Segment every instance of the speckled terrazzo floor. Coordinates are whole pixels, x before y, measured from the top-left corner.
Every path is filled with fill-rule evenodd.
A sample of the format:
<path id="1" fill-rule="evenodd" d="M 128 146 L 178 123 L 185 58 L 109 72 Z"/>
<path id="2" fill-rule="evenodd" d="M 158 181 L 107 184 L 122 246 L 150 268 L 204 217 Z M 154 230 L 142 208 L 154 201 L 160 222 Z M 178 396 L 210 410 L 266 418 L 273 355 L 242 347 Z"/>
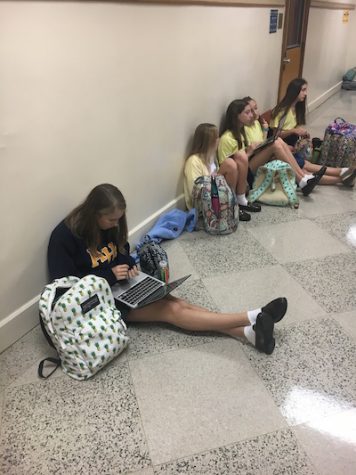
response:
<path id="1" fill-rule="evenodd" d="M 220 238 L 201 233 L 185 234 L 179 239 L 165 244 L 170 259 L 172 279 L 191 272 L 192 276 L 176 294 L 213 310 L 233 311 L 257 307 L 282 294 L 290 300 L 287 316 L 276 327 L 276 350 L 268 358 L 247 344 L 213 333 L 189 333 L 164 325 L 135 325 L 130 328 L 131 343 L 129 349 L 89 382 L 76 382 L 57 371 L 50 380 L 40 381 L 36 374 L 38 361 L 51 353 L 37 327 L 0 355 L 0 474 L 26 475 L 49 474 L 78 475 L 133 473 L 143 475 L 163 474 L 320 475 L 354 475 L 356 463 L 356 191 L 335 187 L 320 187 L 308 198 L 302 198 L 299 210 L 264 207 L 261 213 L 253 215 L 251 223 L 242 223 L 235 234 Z M 321 135 L 326 124 L 339 114 L 356 124 L 356 94 L 343 91 L 337 94 L 310 115 L 310 127 L 314 135 Z"/>

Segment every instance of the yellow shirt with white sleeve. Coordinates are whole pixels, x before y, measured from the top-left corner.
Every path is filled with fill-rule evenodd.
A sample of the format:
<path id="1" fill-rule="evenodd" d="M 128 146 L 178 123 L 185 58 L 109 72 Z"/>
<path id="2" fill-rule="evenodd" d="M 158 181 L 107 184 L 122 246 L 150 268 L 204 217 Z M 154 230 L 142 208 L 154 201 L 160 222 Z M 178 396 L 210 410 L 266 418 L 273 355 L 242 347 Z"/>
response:
<path id="1" fill-rule="evenodd" d="M 226 130 L 220 138 L 218 148 L 218 161 L 221 166 L 224 160 L 228 158 L 236 152 L 245 148 L 244 138 L 241 136 L 242 144 L 241 148 L 238 147 L 238 143 L 236 139 L 230 130 Z"/>
<path id="2" fill-rule="evenodd" d="M 286 114 L 282 129 L 285 130 L 289 130 L 293 129 L 297 127 L 297 123 L 295 111 L 290 108 Z M 282 117 L 285 111 L 282 111 L 278 113 L 278 115 L 273 119 L 271 119 L 270 123 L 270 127 L 273 128 L 277 128 Z"/>
<path id="3" fill-rule="evenodd" d="M 184 194 L 186 205 L 189 210 L 193 207 L 192 200 L 192 193 L 195 181 L 198 177 L 203 176 L 209 176 L 216 171 L 216 162 L 212 162 L 210 171 L 198 154 L 194 154 L 189 157 L 186 161 L 184 168 L 184 183 L 183 181 Z"/>

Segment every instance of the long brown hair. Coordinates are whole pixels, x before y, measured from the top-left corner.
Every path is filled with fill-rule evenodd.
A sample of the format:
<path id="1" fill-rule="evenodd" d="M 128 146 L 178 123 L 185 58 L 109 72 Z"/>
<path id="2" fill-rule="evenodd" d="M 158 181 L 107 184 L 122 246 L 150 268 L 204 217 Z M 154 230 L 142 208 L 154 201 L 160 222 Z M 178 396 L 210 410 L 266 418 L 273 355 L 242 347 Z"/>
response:
<path id="1" fill-rule="evenodd" d="M 110 184 L 102 184 L 94 187 L 83 203 L 78 206 L 65 218 L 65 222 L 74 235 L 84 240 L 90 251 L 95 254 L 99 250 L 97 249 L 101 242 L 101 231 L 98 225 L 97 220 L 100 215 L 109 214 L 117 210 L 126 211 L 126 203 L 122 194 L 118 188 Z M 107 237 L 115 243 L 120 252 L 125 253 L 125 246 L 127 242 L 128 232 L 126 216 L 125 211 L 119 221 L 118 226 L 112 228 L 107 231 Z"/>
<path id="2" fill-rule="evenodd" d="M 243 141 L 247 146 L 247 140 L 246 135 L 244 129 L 244 125 L 240 121 L 238 117 L 241 112 L 248 106 L 248 101 L 242 99 L 238 99 L 231 102 L 227 109 L 226 114 L 225 121 L 225 125 L 223 129 L 223 133 L 228 130 L 232 133 L 235 139 L 237 140 L 239 150 L 243 145 Z"/>
<path id="3" fill-rule="evenodd" d="M 282 99 L 272 111 L 272 119 L 278 116 L 278 114 L 282 112 L 281 119 L 285 117 L 290 109 L 297 98 L 302 88 L 308 82 L 302 78 L 294 78 L 288 85 L 285 95 Z M 306 123 L 305 117 L 306 113 L 306 98 L 304 101 L 300 101 L 295 104 L 295 109 L 297 125 L 302 125 Z"/>
<path id="4" fill-rule="evenodd" d="M 211 157 L 209 154 L 214 144 L 218 137 L 218 130 L 216 126 L 212 124 L 208 123 L 203 123 L 198 125 L 195 131 L 191 148 L 189 154 L 187 158 L 192 155 L 197 154 L 201 158 L 205 165 L 209 168 L 210 164 Z"/>

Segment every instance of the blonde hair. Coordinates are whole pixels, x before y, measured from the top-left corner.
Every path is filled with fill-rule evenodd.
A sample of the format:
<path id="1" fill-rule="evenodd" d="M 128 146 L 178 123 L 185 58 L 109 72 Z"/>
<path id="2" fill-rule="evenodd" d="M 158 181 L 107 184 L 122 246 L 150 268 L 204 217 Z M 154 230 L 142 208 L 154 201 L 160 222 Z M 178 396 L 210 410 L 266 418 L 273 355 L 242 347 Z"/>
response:
<path id="1" fill-rule="evenodd" d="M 208 168 L 209 168 L 212 159 L 211 152 L 214 145 L 218 137 L 218 130 L 216 126 L 212 124 L 208 123 L 199 124 L 195 130 L 193 141 L 190 152 L 188 157 L 192 155 L 197 154 Z"/>

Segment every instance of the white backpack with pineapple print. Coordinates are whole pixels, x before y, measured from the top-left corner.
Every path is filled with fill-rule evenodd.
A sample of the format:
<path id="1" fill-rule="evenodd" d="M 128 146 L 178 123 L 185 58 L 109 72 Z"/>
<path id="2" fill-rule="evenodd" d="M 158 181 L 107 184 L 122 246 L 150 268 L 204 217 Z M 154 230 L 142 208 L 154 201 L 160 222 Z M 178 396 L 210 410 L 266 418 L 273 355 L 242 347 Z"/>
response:
<path id="1" fill-rule="evenodd" d="M 90 274 L 81 279 L 72 276 L 56 280 L 46 286 L 40 297 L 39 306 L 41 325 L 57 351 L 59 359 L 51 358 L 41 361 L 38 372 L 44 379 L 43 368 L 45 361 L 61 364 L 63 371 L 74 379 L 83 380 L 90 378 L 125 349 L 128 344 L 129 338 L 126 333 L 127 329 L 119 311 L 115 306 L 114 299 L 109 285 L 105 279 Z M 59 291 L 63 293 L 56 301 L 56 295 Z"/>

